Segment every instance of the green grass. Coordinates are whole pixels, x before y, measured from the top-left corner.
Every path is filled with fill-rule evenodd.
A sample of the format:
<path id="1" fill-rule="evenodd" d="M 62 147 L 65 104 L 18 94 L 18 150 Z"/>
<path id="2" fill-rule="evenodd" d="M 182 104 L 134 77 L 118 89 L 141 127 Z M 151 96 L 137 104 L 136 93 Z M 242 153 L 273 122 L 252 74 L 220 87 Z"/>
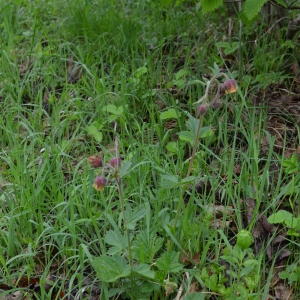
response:
<path id="1" fill-rule="evenodd" d="M 182 288 L 181 299 L 267 299 L 275 296 L 273 281 L 280 264 L 276 258 L 285 247 L 292 254 L 281 262 L 280 272 L 289 266 L 295 276 L 281 280 L 286 289 L 292 291 L 296 300 L 299 295 L 299 237 L 295 234 L 286 236 L 271 258 L 267 256 L 267 248 L 278 235 L 286 233 L 290 228 L 282 223 L 267 236 L 261 235 L 261 252 L 254 243 L 245 251 L 235 246 L 237 233 L 245 228 L 255 233 L 261 216 L 268 217 L 280 209 L 289 211 L 298 219 L 299 191 L 299 161 L 286 157 L 289 150 L 295 152 L 300 141 L 291 139 L 288 131 L 268 132 L 269 117 L 265 106 L 252 106 L 252 96 L 257 95 L 262 99 L 270 87 L 292 90 L 292 75 L 288 67 L 293 61 L 294 51 L 291 44 L 283 41 L 284 31 L 264 35 L 263 26 L 242 27 L 241 35 L 236 21 L 233 37 L 228 37 L 228 42 L 241 41 L 241 48 L 228 55 L 215 45 L 226 35 L 226 10 L 220 10 L 215 14 L 203 16 L 192 1 L 176 6 L 165 7 L 157 1 L 39 1 L 29 2 L 0 0 L 1 47 L 0 96 L 1 117 L 0 122 L 0 299 L 6 299 L 15 292 L 21 292 L 19 299 L 90 299 L 94 296 L 103 299 L 174 299 Z M 238 81 L 238 93 L 221 96 L 223 104 L 217 109 L 210 108 L 204 116 L 202 127 L 208 131 L 200 137 L 190 176 L 186 178 L 192 151 L 193 138 L 189 138 L 199 121 L 194 103 L 205 93 L 205 86 L 194 81 L 205 81 L 218 72 L 218 68 Z M 93 186 L 96 175 L 106 176 L 108 185 L 101 191 L 96 191 Z M 93 155 L 99 155 L 103 160 L 103 168 L 93 169 L 86 160 Z M 108 168 L 110 159 L 117 155 L 122 159 L 120 170 Z M 246 202 L 253 198 L 253 213 Z M 276 164 L 279 170 L 273 177 L 272 166 Z M 298 121 L 292 121 L 296 133 L 298 129 Z M 210 100 L 215 96 L 212 87 Z"/>

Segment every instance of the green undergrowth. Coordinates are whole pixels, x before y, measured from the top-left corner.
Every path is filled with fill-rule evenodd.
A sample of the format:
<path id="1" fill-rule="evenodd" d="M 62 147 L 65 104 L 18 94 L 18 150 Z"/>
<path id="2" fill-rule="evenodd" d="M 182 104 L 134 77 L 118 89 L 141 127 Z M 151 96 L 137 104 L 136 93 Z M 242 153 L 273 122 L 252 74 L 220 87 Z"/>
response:
<path id="1" fill-rule="evenodd" d="M 294 61 L 296 42 L 283 40 L 284 29 L 266 35 L 262 24 L 239 28 L 239 22 L 234 20 L 234 36 L 228 36 L 225 26 L 227 18 L 226 9 L 219 9 L 217 14 L 203 15 L 200 8 L 192 1 L 177 5 L 164 6 L 160 1 L 33 1 L 0 1 L 1 46 L 0 95 L 0 159 L 0 299 L 18 292 L 27 299 L 90 299 L 95 295 L 103 299 L 172 299 L 179 295 L 180 299 L 267 299 L 274 296 L 274 278 L 281 278 L 284 285 L 296 298 L 299 293 L 299 243 L 298 224 L 283 221 L 282 217 L 287 213 L 298 222 L 299 166 L 297 152 L 288 158 L 284 151 L 291 146 L 288 133 L 282 132 L 283 143 L 279 152 L 276 134 L 268 132 L 268 116 L 266 105 L 255 106 L 251 98 L 256 94 L 262 98 L 270 85 L 278 85 L 283 89 L 291 89 L 293 79 L 289 67 Z M 222 96 L 220 105 L 209 108 L 204 117 L 191 174 L 187 175 L 199 119 L 195 102 L 204 95 L 206 81 L 221 71 L 238 82 L 238 93 Z M 269 217 L 269 223 L 280 224 L 263 239 L 259 250 L 254 243 L 244 249 L 236 244 L 236 236 L 243 228 L 253 232 L 260 216 Z M 279 250 L 271 258 L 267 256 L 268 247 L 279 233 L 288 232 L 281 247 L 292 253 L 281 268 L 284 272 L 278 275 L 277 267 Z M 116 154 L 116 139 L 121 163 L 120 169 L 115 173 L 107 167 Z M 98 192 L 93 186 L 95 177 L 102 175 L 107 179 L 106 187 Z M 86 160 L 93 155 L 101 156 L 103 168 L 92 168 Z M 253 199 L 255 206 L 250 213 L 247 199 Z M 212 102 L 216 87 L 212 86 L 210 97 Z"/>

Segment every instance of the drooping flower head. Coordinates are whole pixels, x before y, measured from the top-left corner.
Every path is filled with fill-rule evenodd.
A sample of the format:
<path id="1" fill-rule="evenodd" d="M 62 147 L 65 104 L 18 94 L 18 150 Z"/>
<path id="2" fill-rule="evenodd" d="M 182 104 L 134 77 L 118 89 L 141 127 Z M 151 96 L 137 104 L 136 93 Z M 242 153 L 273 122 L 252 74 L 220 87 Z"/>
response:
<path id="1" fill-rule="evenodd" d="M 205 105 L 199 105 L 197 108 L 198 114 L 199 116 L 203 115 L 207 112 L 209 105 L 207 104 L 203 104 Z"/>
<path id="2" fill-rule="evenodd" d="M 228 79 L 224 82 L 223 86 L 225 90 L 226 94 L 228 94 L 235 93 L 237 90 L 236 81 L 232 79 Z"/>
<path id="3" fill-rule="evenodd" d="M 87 160 L 90 165 L 94 168 L 97 168 L 102 166 L 102 160 L 99 156 L 95 155 L 92 156 L 87 159 Z"/>
<path id="4" fill-rule="evenodd" d="M 103 190 L 106 185 L 107 181 L 104 177 L 100 176 L 97 176 L 94 181 L 93 187 L 98 191 L 99 191 Z"/>

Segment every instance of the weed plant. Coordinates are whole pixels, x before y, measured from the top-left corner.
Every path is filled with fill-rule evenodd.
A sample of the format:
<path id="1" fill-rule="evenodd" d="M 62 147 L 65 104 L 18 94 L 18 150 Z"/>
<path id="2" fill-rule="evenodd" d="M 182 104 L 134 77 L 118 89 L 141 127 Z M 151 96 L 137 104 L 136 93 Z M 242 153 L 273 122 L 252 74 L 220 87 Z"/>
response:
<path id="1" fill-rule="evenodd" d="M 276 151 L 277 139 L 267 130 L 268 116 L 266 106 L 253 106 L 252 97 L 259 94 L 263 98 L 270 85 L 285 84 L 284 89 L 291 89 L 291 74 L 286 66 L 292 63 L 294 44 L 283 40 L 280 32 L 265 33 L 263 25 L 239 28 L 235 22 L 233 37 L 221 40 L 226 33 L 226 10 L 219 9 L 218 14 L 204 15 L 192 0 L 182 4 L 165 6 L 159 1 L 110 1 L 106 0 L 32 1 L 0 0 L 1 47 L 0 58 L 0 136 L 0 298 L 59 299 L 169 299 L 270 299 L 276 295 L 275 277 L 281 276 L 287 291 L 292 291 L 296 300 L 299 295 L 299 246 L 298 227 L 281 221 L 282 212 L 269 222 L 281 225 L 262 241 L 259 252 L 253 243 L 245 247 L 236 241 L 243 228 L 253 233 L 261 216 L 273 216 L 280 208 L 298 219 L 299 182 L 297 153 L 291 159 L 284 154 L 290 143 L 288 132 L 283 132 L 282 152 Z M 223 94 L 215 100 L 217 86 L 213 85 L 209 91 L 207 112 L 199 117 L 196 102 L 204 96 L 209 79 L 221 72 L 238 82 L 238 91 L 234 94 Z M 284 237 L 284 246 L 292 255 L 282 267 L 286 273 L 277 272 L 278 251 L 270 258 L 267 254 L 268 245 L 285 229 L 294 230 Z M 252 199 L 255 204 L 249 221 L 249 209 L 246 199 Z M 278 165 L 277 180 L 273 180 L 271 168 Z M 201 125 L 198 139 L 196 135 L 200 117 Z M 121 164 L 110 163 L 117 157 Z"/>

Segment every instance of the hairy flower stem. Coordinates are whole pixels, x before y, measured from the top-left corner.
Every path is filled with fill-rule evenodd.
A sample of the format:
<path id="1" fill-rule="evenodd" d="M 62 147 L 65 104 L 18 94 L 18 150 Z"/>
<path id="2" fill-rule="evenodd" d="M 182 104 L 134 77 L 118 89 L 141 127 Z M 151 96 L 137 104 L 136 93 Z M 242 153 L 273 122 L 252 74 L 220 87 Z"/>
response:
<path id="1" fill-rule="evenodd" d="M 218 97 L 220 93 L 220 83 L 217 79 L 220 77 L 225 77 L 226 80 L 230 80 L 229 79 L 228 75 L 222 72 L 220 72 L 211 78 L 206 84 L 206 89 L 204 95 L 200 100 L 195 103 L 196 104 L 203 101 L 203 105 L 207 104 L 209 90 L 211 86 L 211 84 L 215 81 L 217 81 L 218 87 L 216 95 Z M 199 136 L 201 129 L 203 121 L 203 117 L 204 113 L 199 116 L 199 121 L 197 130 L 195 140 L 193 147 L 191 156 L 187 173 L 185 177 L 188 178 L 190 175 L 195 157 L 196 152 L 198 144 Z M 178 202 L 178 204 L 174 222 L 174 228 L 176 228 L 177 223 L 179 216 L 179 214 L 184 206 L 184 193 L 185 189 L 183 187 L 182 189 L 181 196 Z"/>
<path id="2" fill-rule="evenodd" d="M 197 148 L 199 136 L 202 125 L 203 119 L 203 115 L 200 115 L 199 121 L 196 134 L 195 141 L 193 147 L 191 156 L 187 173 L 185 177 L 188 178 L 190 175 L 192 169 L 193 163 L 195 156 Z M 181 205 L 183 209 L 184 202 L 183 204 L 183 199 L 184 189 L 182 188 L 181 196 L 178 202 L 178 204 L 175 218 L 174 223 L 174 228 L 176 228 L 176 226 L 179 216 L 180 210 L 181 212 Z"/>
<path id="3" fill-rule="evenodd" d="M 133 294 L 134 288 L 134 283 L 132 269 L 133 269 L 132 258 L 130 235 L 130 234 L 129 230 L 127 226 L 127 222 L 125 212 L 125 208 L 123 195 L 122 188 L 122 181 L 120 175 L 120 164 L 116 164 L 117 171 L 116 176 L 116 180 L 121 208 L 123 219 L 124 227 L 126 232 L 128 248 L 128 258 L 130 266 L 130 275 L 131 289 Z M 116 136 L 115 141 L 115 156 L 118 162 L 119 158 L 119 153 L 118 140 Z M 116 124 L 115 122 L 114 130 L 116 131 L 117 122 Z M 133 298 L 130 299 L 134 299 L 134 296 Z M 130 295 L 133 296 L 133 295 L 134 294 Z"/>
<path id="4" fill-rule="evenodd" d="M 192 152 L 188 169 L 186 176 L 186 178 L 190 176 L 191 171 L 192 167 L 196 152 L 198 144 L 199 136 L 201 130 L 203 119 L 203 115 L 201 115 L 199 119 L 198 127 L 197 130 Z"/>

